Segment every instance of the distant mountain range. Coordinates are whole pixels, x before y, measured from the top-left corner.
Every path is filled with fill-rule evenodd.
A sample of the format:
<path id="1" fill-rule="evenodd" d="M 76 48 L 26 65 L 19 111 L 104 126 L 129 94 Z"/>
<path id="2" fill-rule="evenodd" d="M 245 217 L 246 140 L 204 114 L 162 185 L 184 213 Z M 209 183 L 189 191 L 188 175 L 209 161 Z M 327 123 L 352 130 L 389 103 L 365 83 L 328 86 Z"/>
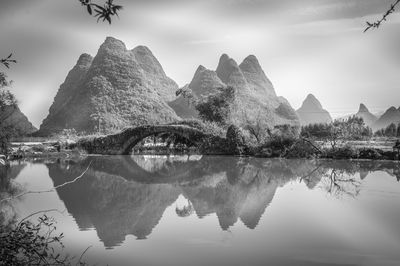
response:
<path id="1" fill-rule="evenodd" d="M 346 119 L 351 116 L 355 116 L 363 118 L 364 121 L 366 125 L 370 127 L 375 131 L 386 127 L 392 123 L 396 124 L 396 125 L 400 123 L 400 108 L 397 109 L 393 106 L 383 112 L 375 114 L 371 113 L 365 105 L 361 103 L 358 112 L 354 114 L 349 115 L 339 118 L 340 119 Z"/>
<path id="2" fill-rule="evenodd" d="M 400 122 L 400 108 L 391 107 L 380 115 L 378 114 L 372 114 L 366 106 L 365 104 L 361 103 L 357 112 L 358 113 L 347 115 L 337 119 L 344 120 L 352 116 L 363 118 L 366 125 L 370 127 L 375 131 L 382 128 L 386 127 L 392 123 L 399 124 Z M 324 109 L 318 99 L 313 95 L 309 94 L 304 101 L 301 107 L 296 111 L 298 116 L 300 120 L 301 125 L 305 125 L 319 123 L 328 123 L 332 121 L 332 118 L 328 111 Z"/>
<path id="3" fill-rule="evenodd" d="M 373 125 L 372 128 L 376 130 L 379 129 L 384 128 L 391 124 L 391 123 L 395 123 L 396 125 L 400 123 L 400 107 L 396 109 L 396 108 L 392 106 L 387 110 L 385 112 Z"/>
<path id="4" fill-rule="evenodd" d="M 107 37 L 94 58 L 87 54 L 82 54 L 67 76 L 57 93 L 48 115 L 41 124 L 38 135 L 48 135 L 60 131 L 65 128 L 74 128 L 78 131 L 92 132 L 97 130 L 106 133 L 118 130 L 128 126 L 133 126 L 151 123 L 155 124 L 173 122 L 181 119 L 197 117 L 197 110 L 182 96 L 176 97 L 175 93 L 178 89 L 178 85 L 166 75 L 161 65 L 149 49 L 142 45 L 128 51 L 123 42 L 111 37 Z M 285 124 L 299 125 L 298 116 L 285 98 L 277 96 L 272 84 L 265 74 L 255 56 L 249 56 L 239 65 L 225 53 L 220 59 L 217 69 L 213 71 L 199 66 L 191 82 L 187 87 L 198 99 L 203 99 L 220 88 L 231 86 L 235 88 L 235 99 L 230 109 L 231 123 L 240 125 L 249 119 L 261 119 L 270 125 Z"/>
<path id="5" fill-rule="evenodd" d="M 94 132 L 109 133 L 131 126 L 166 123 L 182 119 L 199 118 L 193 102 L 182 94 L 177 97 L 178 85 L 166 75 L 161 65 L 149 48 L 140 45 L 129 51 L 123 42 L 108 36 L 94 57 L 88 54 L 82 54 L 75 65 L 69 72 L 64 82 L 60 87 L 49 110 L 49 114 L 43 121 L 37 134 L 44 136 L 59 132 L 65 129 L 73 128 L 78 131 L 90 133 Z M 322 106 L 318 99 L 312 94 L 308 95 L 299 109 L 295 111 L 284 97 L 277 96 L 273 85 L 264 72 L 257 58 L 253 55 L 247 56 L 239 66 L 235 60 L 224 54 L 220 57 L 216 70 L 210 70 L 201 65 L 197 69 L 190 83 L 179 90 L 187 92 L 198 100 L 203 101 L 210 95 L 230 86 L 234 88 L 235 95 L 234 100 L 229 109 L 229 123 L 242 126 L 257 119 L 270 126 L 285 124 L 296 125 L 305 125 L 313 123 L 328 123 L 332 121 L 331 115 Z M 400 108 L 391 107 L 382 116 L 378 117 L 371 113 L 364 104 L 360 104 L 359 110 L 355 115 L 363 118 L 365 122 L 375 130 L 385 127 L 391 123 L 400 123 Z M 29 134 L 36 130 L 17 107 L 11 123 L 17 124 L 23 134 Z"/>

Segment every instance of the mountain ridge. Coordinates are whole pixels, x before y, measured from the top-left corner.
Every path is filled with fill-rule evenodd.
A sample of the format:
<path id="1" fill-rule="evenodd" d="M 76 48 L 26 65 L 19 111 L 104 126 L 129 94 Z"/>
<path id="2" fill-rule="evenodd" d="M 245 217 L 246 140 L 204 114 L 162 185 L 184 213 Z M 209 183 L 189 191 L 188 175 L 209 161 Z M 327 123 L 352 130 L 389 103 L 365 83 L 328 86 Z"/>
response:
<path id="1" fill-rule="evenodd" d="M 226 54 L 222 54 L 219 60 L 216 70 L 210 70 L 201 65 L 197 69 L 190 83 L 184 88 L 194 95 L 199 100 L 204 100 L 209 95 L 217 92 L 217 88 L 225 88 L 229 86 L 233 87 L 235 92 L 235 99 L 230 109 L 230 122 L 240 126 L 245 124 L 245 120 L 251 120 L 260 119 L 272 126 L 282 124 L 299 125 L 298 118 L 294 110 L 286 99 L 278 97 L 271 82 L 265 74 L 257 58 L 253 55 L 247 56 L 240 65 Z M 184 118 L 198 118 L 197 112 L 194 106 L 183 100 L 184 96 L 180 96 L 170 104 L 180 117 L 183 109 L 190 114 Z M 261 115 L 256 114 L 261 112 Z"/>

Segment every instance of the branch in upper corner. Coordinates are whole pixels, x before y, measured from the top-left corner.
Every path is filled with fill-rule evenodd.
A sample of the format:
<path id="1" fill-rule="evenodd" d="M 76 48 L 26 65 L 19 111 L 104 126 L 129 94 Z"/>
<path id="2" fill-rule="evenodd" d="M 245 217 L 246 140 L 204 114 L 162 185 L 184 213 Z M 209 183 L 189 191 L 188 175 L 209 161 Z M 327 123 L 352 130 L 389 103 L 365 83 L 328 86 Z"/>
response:
<path id="1" fill-rule="evenodd" d="M 370 22 L 368 21 L 366 22 L 367 26 L 364 31 L 365 32 L 372 28 L 378 28 L 380 27 L 382 23 L 386 21 L 388 16 L 395 12 L 396 5 L 397 6 L 400 2 L 400 0 L 396 0 L 396 2 L 394 2 L 382 17 L 382 18 L 374 22 Z"/>
<path id="2" fill-rule="evenodd" d="M 0 64 L 4 65 L 5 67 L 9 68 L 11 63 L 17 63 L 17 61 L 11 57 L 14 55 L 11 53 L 9 56 L 3 59 L 0 59 Z"/>
<path id="3" fill-rule="evenodd" d="M 123 9 L 123 6 L 114 4 L 113 1 L 115 0 L 107 0 L 103 5 L 103 6 L 93 3 L 92 4 L 92 0 L 79 0 L 82 6 L 86 7 L 88 13 L 92 16 L 97 17 L 97 22 L 100 20 L 104 21 L 108 21 L 109 24 L 111 24 L 113 15 L 118 17 L 118 12 Z"/>

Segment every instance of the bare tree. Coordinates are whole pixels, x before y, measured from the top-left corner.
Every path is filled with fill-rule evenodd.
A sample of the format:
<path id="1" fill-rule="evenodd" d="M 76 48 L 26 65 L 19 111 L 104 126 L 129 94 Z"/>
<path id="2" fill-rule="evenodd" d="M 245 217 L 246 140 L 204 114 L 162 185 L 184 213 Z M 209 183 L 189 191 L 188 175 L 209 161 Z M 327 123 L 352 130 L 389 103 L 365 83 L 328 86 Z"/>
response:
<path id="1" fill-rule="evenodd" d="M 247 111 L 243 111 L 243 115 L 245 122 L 245 124 L 244 129 L 248 131 L 252 137 L 253 136 L 256 140 L 258 144 L 264 143 L 265 139 L 271 135 L 271 130 L 270 130 L 266 121 L 264 117 L 261 109 L 258 109 L 255 113 L 257 114 L 253 117 L 250 117 L 250 116 Z"/>
<path id="2" fill-rule="evenodd" d="M 341 198 L 345 196 L 349 197 L 354 198 L 359 195 L 361 188 L 361 181 L 358 179 L 352 176 L 344 170 L 340 169 L 336 169 L 332 168 L 330 172 L 324 175 L 321 181 L 321 187 L 327 191 L 330 195 Z"/>

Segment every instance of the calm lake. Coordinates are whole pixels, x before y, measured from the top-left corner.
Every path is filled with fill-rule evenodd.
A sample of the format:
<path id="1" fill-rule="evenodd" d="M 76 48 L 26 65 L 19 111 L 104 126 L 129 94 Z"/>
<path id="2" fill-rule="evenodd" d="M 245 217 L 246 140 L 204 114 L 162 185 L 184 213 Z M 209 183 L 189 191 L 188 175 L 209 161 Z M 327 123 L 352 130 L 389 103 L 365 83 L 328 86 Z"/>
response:
<path id="1" fill-rule="evenodd" d="M 87 263 L 101 265 L 241 265 L 400 265 L 400 164 L 396 162 L 371 162 L 292 160 L 199 156 L 96 156 L 72 160 L 42 160 L 13 163 L 7 174 L 11 179 L 11 185 L 2 181 L 1 186 L 10 186 L 19 193 L 30 191 L 45 191 L 75 179 L 88 169 L 82 177 L 53 191 L 40 193 L 28 193 L 0 206 L 9 214 L 22 218 L 36 211 L 51 209 L 60 210 L 47 213 L 58 221 L 57 230 L 65 234 L 64 243 L 68 253 L 79 256 L 86 248 L 90 247 L 83 257 Z"/>

